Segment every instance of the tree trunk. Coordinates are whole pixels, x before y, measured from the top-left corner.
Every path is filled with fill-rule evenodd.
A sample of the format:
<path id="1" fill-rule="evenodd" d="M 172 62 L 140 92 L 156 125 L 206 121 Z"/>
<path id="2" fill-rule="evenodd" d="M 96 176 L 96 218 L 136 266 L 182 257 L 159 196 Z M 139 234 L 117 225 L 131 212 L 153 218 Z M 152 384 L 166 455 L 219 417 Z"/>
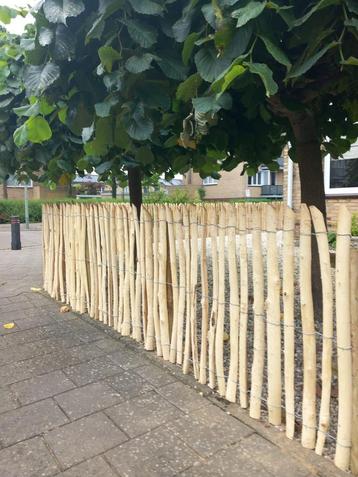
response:
<path id="1" fill-rule="evenodd" d="M 298 163 L 300 176 L 301 188 L 301 202 L 307 204 L 308 206 L 313 205 L 317 207 L 323 214 L 326 221 L 326 211 L 324 181 L 322 159 L 320 147 L 320 141 L 316 131 L 316 125 L 313 116 L 306 113 L 302 113 L 295 115 L 290 118 L 291 125 L 295 136 L 296 158 Z"/>
<path id="2" fill-rule="evenodd" d="M 112 186 L 112 198 L 115 199 L 117 198 L 117 186 L 116 177 L 112 175 L 111 179 L 112 183 L 111 188 Z"/>
<path id="3" fill-rule="evenodd" d="M 307 113 L 299 113 L 293 115 L 289 118 L 295 138 L 296 158 L 299 168 L 301 191 L 301 202 L 307 204 L 308 206 L 312 205 L 318 208 L 324 216 L 326 222 L 326 209 L 322 158 L 320 148 L 321 144 L 318 136 L 314 117 Z M 312 246 L 312 288 L 314 303 L 315 316 L 318 318 L 322 316 L 322 292 L 320 268 L 317 239 L 313 235 Z"/>
<path id="4" fill-rule="evenodd" d="M 135 167 L 131 168 L 128 168 L 128 182 L 130 201 L 131 204 L 136 206 L 137 210 L 138 218 L 140 218 L 140 213 L 142 202 L 142 185 L 141 178 L 142 180 L 141 172 L 139 167 Z"/>

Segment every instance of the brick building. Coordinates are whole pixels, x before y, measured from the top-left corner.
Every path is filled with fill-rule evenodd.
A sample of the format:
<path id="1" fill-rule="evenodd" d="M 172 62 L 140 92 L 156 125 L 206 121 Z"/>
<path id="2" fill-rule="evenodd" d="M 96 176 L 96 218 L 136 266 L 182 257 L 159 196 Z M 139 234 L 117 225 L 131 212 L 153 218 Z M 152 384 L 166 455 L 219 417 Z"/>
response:
<path id="1" fill-rule="evenodd" d="M 278 172 L 271 172 L 267 167 L 261 167 L 257 174 L 251 177 L 245 174 L 242 175 L 243 168 L 243 164 L 239 164 L 236 168 L 231 171 L 222 171 L 220 180 L 216 180 L 210 177 L 202 179 L 199 174 L 190 171 L 184 176 L 183 185 L 182 187 L 189 191 L 194 195 L 200 189 L 204 190 L 205 194 L 205 200 L 223 200 L 249 198 L 282 198 L 283 190 L 283 157 L 276 160 L 278 161 L 280 168 Z"/>
<path id="2" fill-rule="evenodd" d="M 353 147 L 341 158 L 337 159 L 327 155 L 323 160 L 326 200 L 328 222 L 332 224 L 336 222 L 339 205 L 345 203 L 352 212 L 358 214 L 358 142 L 351 146 Z M 295 210 L 298 210 L 301 201 L 299 172 L 298 165 L 293 163 L 289 158 L 286 149 L 283 154 L 284 158 L 283 189 L 283 200 Z"/>
<path id="3" fill-rule="evenodd" d="M 69 196 L 69 186 L 57 186 L 56 190 L 52 191 L 48 188 L 36 182 L 30 181 L 28 188 L 28 196 L 30 200 L 35 199 L 55 199 L 67 197 Z M 9 178 L 6 185 L 0 183 L 0 199 L 6 198 L 11 199 L 16 199 L 20 200 L 24 199 L 24 184 L 19 182 L 13 178 Z"/>

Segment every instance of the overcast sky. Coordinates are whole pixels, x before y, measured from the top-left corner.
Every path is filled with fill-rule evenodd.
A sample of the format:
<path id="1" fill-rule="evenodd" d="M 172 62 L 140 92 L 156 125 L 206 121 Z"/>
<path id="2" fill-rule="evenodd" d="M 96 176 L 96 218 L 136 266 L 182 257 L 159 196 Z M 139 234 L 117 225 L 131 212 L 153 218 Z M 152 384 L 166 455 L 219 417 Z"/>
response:
<path id="1" fill-rule="evenodd" d="M 15 19 L 8 25 L 4 25 L 7 29 L 13 33 L 21 34 L 23 32 L 25 25 L 32 21 L 32 18 L 29 14 L 25 19 L 19 16 Z M 0 5 L 5 5 L 11 7 L 23 7 L 32 6 L 36 4 L 38 0 L 0 0 Z"/>

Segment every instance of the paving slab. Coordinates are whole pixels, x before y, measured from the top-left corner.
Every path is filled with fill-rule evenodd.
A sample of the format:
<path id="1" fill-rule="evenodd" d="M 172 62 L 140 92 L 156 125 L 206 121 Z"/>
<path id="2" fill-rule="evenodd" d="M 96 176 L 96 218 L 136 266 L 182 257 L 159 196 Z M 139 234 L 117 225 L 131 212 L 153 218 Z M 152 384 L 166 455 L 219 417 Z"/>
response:
<path id="1" fill-rule="evenodd" d="M 60 470 L 54 458 L 49 451 L 42 438 L 36 437 L 23 442 L 21 442 L 5 449 L 0 450 L 0 476 L 5 477 L 50 477 L 58 474 L 59 470 Z"/>
<path id="2" fill-rule="evenodd" d="M 110 449 L 127 440 L 128 438 L 118 427 L 114 425 L 110 419 L 102 413 L 97 413 L 70 423 L 45 434 L 45 440 L 65 469 L 83 461 L 96 456 Z"/>
<path id="3" fill-rule="evenodd" d="M 0 444 L 4 447 L 40 434 L 48 430 L 68 422 L 67 418 L 53 400 L 49 399 L 16 409 L 0 415 L 0 427 L 1 431 L 0 438 Z"/>
<path id="4" fill-rule="evenodd" d="M 132 371 L 130 372 L 127 371 L 122 373 L 111 377 L 105 380 L 120 396 L 122 400 L 126 400 L 147 392 L 153 389 L 153 386 L 151 385 L 140 376 Z"/>
<path id="5" fill-rule="evenodd" d="M 75 466 L 71 468 L 60 474 L 61 477 L 118 477 L 118 474 L 114 472 L 106 461 L 101 457 L 96 457 Z"/>
<path id="6" fill-rule="evenodd" d="M 0 388 L 0 414 L 14 409 L 18 407 L 20 403 L 18 403 L 15 395 L 11 390 L 10 388 L 6 387 L 4 388 Z"/>
<path id="7" fill-rule="evenodd" d="M 217 452 L 221 449 L 232 446 L 253 433 L 253 430 L 244 424 L 228 415 L 224 411 L 217 407 L 206 406 L 174 421 L 170 422 L 167 426 L 169 432 L 181 439 L 203 457 L 208 457 Z"/>
<path id="8" fill-rule="evenodd" d="M 162 368 L 148 364 L 148 365 L 143 366 L 136 368 L 135 372 L 141 376 L 147 381 L 155 387 L 161 387 L 172 383 L 177 381 L 177 378 L 169 373 L 168 371 Z"/>
<path id="9" fill-rule="evenodd" d="M 179 381 L 165 386 L 158 389 L 158 392 L 173 404 L 183 411 L 186 412 L 190 412 L 201 408 L 208 405 L 209 403 L 203 396 L 193 389 L 187 385 Z"/>
<path id="10" fill-rule="evenodd" d="M 151 430 L 174 419 L 180 418 L 183 414 L 180 410 L 171 404 L 160 395 L 153 390 L 142 395 L 108 409 L 105 412 L 111 419 L 114 422 L 131 437 L 135 437 Z"/>
<path id="11" fill-rule="evenodd" d="M 117 404 L 121 399 L 120 394 L 117 392 L 106 383 L 101 382 L 99 383 L 93 383 L 64 393 L 54 398 L 61 408 L 71 420 L 77 419 Z"/>
<path id="12" fill-rule="evenodd" d="M 103 379 L 109 376 L 115 375 L 123 372 L 123 369 L 118 365 L 113 362 L 108 356 L 103 356 L 105 357 L 96 358 L 90 361 L 74 366 L 63 369 L 68 377 L 78 385 L 80 386 Z"/>
<path id="13" fill-rule="evenodd" d="M 187 468 L 191 466 L 200 459 L 196 453 L 182 441 L 168 431 L 163 428 L 158 428 L 139 437 L 131 440 L 118 447 L 107 452 L 105 456 L 121 476 L 132 477 L 170 477 L 176 475 Z"/>
<path id="14" fill-rule="evenodd" d="M 16 383 L 11 386 L 11 389 L 23 405 L 41 400 L 69 390 L 75 387 L 74 383 L 70 380 L 67 377 L 62 371 L 54 371 L 54 372 L 39 376 L 34 377 L 27 380 Z"/>

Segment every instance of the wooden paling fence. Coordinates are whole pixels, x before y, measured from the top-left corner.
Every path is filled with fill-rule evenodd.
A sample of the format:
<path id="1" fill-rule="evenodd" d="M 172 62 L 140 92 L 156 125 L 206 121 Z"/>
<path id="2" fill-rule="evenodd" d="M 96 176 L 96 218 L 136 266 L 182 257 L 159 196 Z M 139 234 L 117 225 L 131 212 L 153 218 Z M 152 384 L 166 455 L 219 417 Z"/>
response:
<path id="1" fill-rule="evenodd" d="M 266 419 L 273 425 L 285 424 L 287 438 L 300 437 L 303 447 L 314 449 L 319 454 L 333 449 L 337 467 L 358 472 L 358 309 L 357 302 L 358 280 L 358 252 L 350 247 L 351 215 L 343 205 L 340 210 L 337 229 L 336 267 L 332 269 L 326 226 L 322 215 L 316 208 L 302 205 L 299 215 L 280 204 L 147 205 L 142 207 L 140 221 L 135 209 L 126 204 L 46 204 L 43 211 L 43 242 L 44 288 L 53 298 L 69 304 L 74 311 L 85 313 L 144 344 L 145 350 L 154 351 L 164 359 L 182 366 L 183 373 L 192 372 L 200 383 L 207 384 L 228 400 L 248 409 L 252 419 Z M 311 252 L 315 239 L 318 245 L 323 301 L 322 317 L 315 317 L 312 291 Z"/>

